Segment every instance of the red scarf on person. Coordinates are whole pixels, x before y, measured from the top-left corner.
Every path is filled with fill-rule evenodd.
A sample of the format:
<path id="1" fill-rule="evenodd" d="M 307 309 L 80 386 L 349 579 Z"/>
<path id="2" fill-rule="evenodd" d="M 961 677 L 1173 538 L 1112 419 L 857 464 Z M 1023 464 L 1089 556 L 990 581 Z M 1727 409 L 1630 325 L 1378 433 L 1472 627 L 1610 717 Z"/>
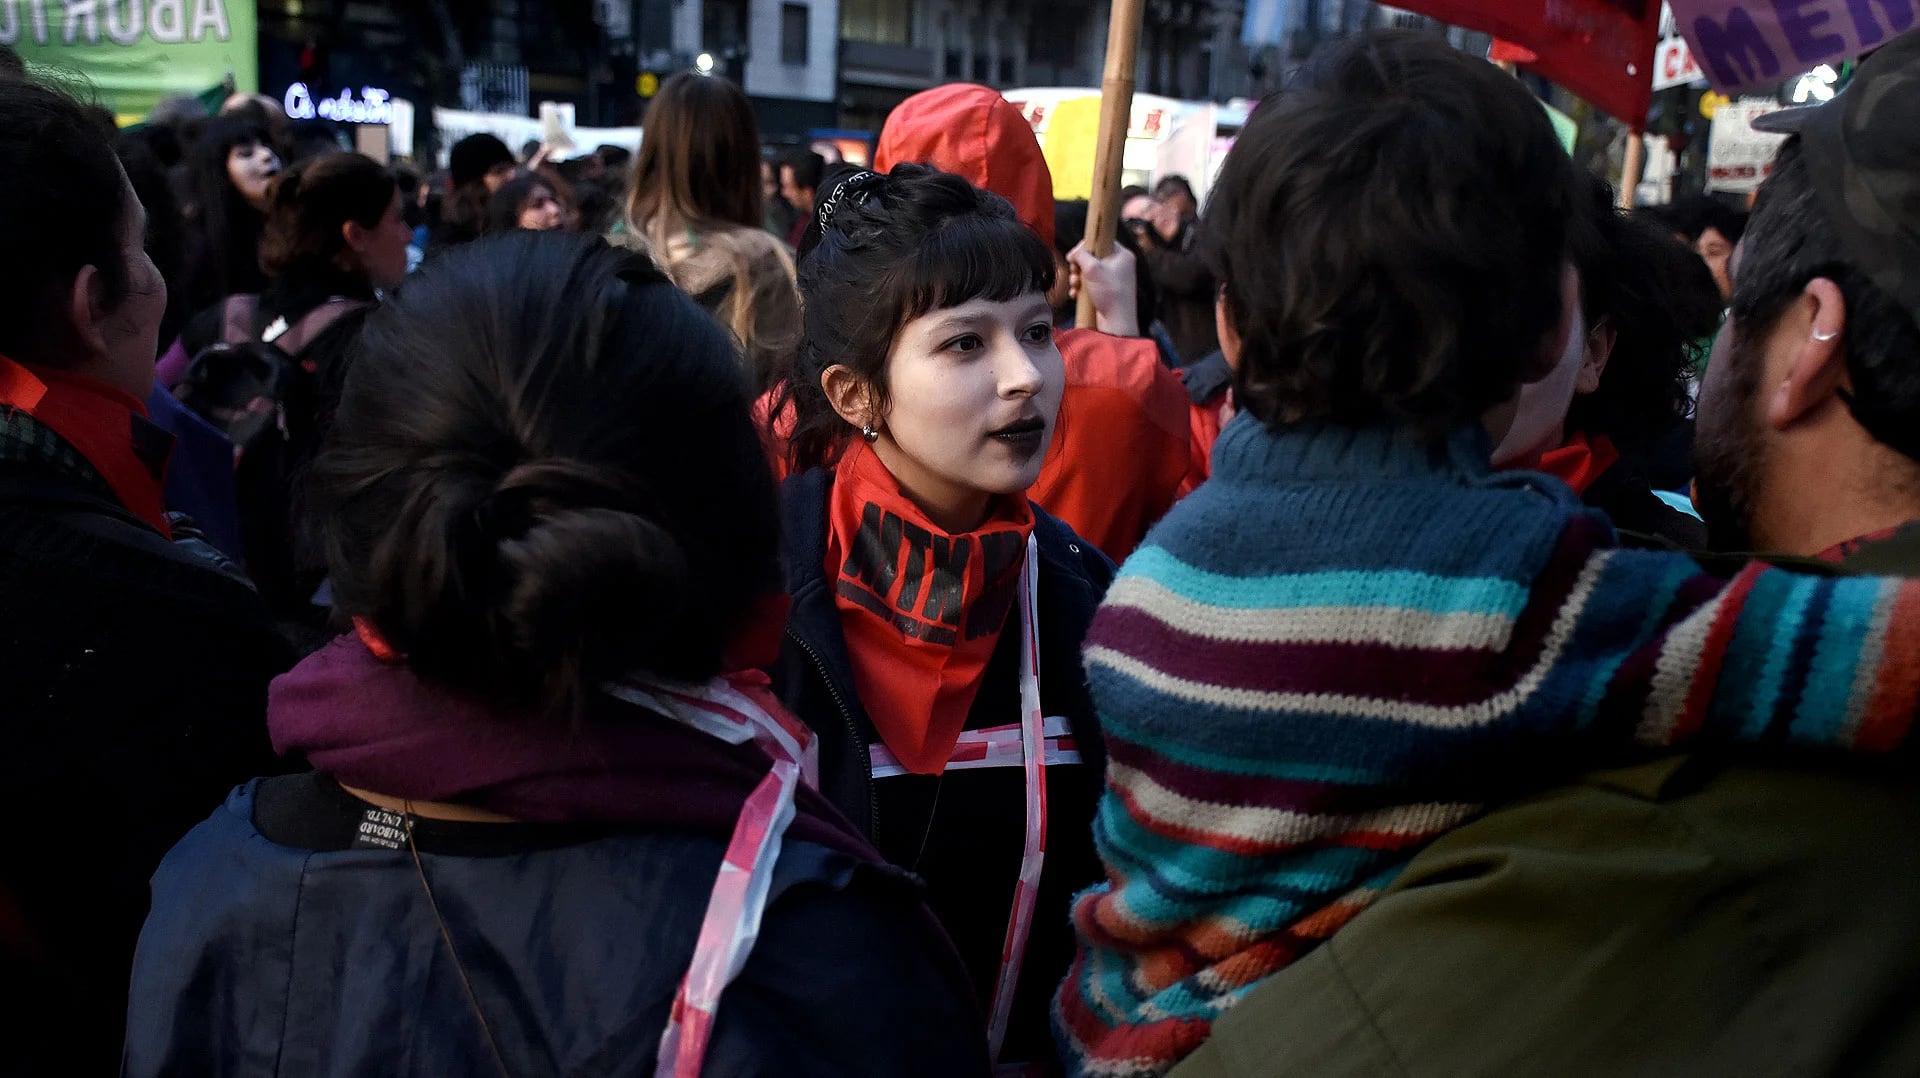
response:
<path id="1" fill-rule="evenodd" d="M 978 528 L 958 535 L 941 530 L 907 497 L 880 459 L 863 443 L 856 442 L 838 463 L 829 505 L 826 571 L 836 581 L 835 597 L 852 662 L 856 690 L 888 750 L 909 772 L 940 774 L 951 756 L 1017 594 L 1019 576 L 1035 517 L 1025 495 L 1000 499 L 995 514 Z"/>
<path id="2" fill-rule="evenodd" d="M 1590 436 L 1583 432 L 1574 432 L 1564 444 L 1543 454 L 1536 470 L 1560 479 L 1581 496 L 1602 475 L 1619 461 L 1620 455 L 1616 447 L 1606 435 Z"/>
<path id="3" fill-rule="evenodd" d="M 145 403 L 124 392 L 92 378 L 40 366 L 27 366 L 0 355 L 0 407 L 22 411 L 72 446 L 104 480 L 124 508 L 170 539 L 172 535 L 165 514 L 163 482 L 172 438 L 148 421 Z"/>

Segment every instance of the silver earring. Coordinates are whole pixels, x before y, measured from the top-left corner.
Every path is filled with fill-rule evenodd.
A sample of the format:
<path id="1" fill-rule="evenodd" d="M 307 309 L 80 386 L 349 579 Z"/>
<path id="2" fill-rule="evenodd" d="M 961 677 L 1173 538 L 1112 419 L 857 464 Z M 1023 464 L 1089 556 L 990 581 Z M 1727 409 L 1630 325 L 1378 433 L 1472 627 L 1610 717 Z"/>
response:
<path id="1" fill-rule="evenodd" d="M 1812 332 L 1811 337 L 1813 341 L 1822 343 L 1829 342 L 1837 338 L 1841 334 L 1838 330 L 1823 332 L 1816 329 Z"/>
<path id="2" fill-rule="evenodd" d="M 862 436 L 865 441 L 870 444 L 876 442 L 879 436 L 879 432 L 870 421 L 862 426 L 861 431 Z"/>

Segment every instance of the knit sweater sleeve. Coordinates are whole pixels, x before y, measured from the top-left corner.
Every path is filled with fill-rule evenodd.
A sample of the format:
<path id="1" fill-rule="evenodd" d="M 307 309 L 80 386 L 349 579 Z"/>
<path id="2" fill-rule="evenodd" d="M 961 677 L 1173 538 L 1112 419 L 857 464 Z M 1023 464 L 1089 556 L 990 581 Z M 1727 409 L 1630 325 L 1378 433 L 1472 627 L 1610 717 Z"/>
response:
<path id="1" fill-rule="evenodd" d="M 1205 1039 L 1213 1020 L 1255 984 L 1326 939 L 1368 905 L 1423 845 L 1478 814 L 1483 805 L 1555 783 L 1634 748 L 1703 741 L 1813 745 L 1879 753 L 1907 748 L 1920 689 L 1920 582 L 1867 578 L 1820 579 L 1756 565 L 1723 582 L 1680 554 L 1614 550 L 1605 522 L 1581 513 L 1545 539 L 1537 571 L 1504 577 L 1393 570 L 1230 578 L 1184 563 L 1167 549 L 1148 547 L 1123 570 L 1089 636 L 1085 660 L 1111 757 L 1095 836 L 1109 879 L 1079 899 L 1073 913 L 1082 948 L 1058 1001 L 1056 1019 L 1077 1074 L 1160 1075 Z"/>

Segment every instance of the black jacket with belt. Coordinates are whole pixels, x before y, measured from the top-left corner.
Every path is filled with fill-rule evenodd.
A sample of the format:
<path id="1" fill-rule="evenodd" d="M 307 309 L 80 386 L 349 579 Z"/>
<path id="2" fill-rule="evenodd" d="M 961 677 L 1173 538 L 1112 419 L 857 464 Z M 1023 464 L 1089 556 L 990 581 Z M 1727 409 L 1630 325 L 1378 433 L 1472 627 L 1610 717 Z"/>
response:
<path id="1" fill-rule="evenodd" d="M 926 878 L 929 903 L 952 935 L 988 1013 L 1018 872 L 1024 823 L 1024 775 L 1020 768 L 992 768 L 873 780 L 867 751 L 880 737 L 856 693 L 853 666 L 825 562 L 832 472 L 818 469 L 789 478 L 782 487 L 786 575 L 793 606 L 780 659 L 771 672 L 778 695 L 817 734 L 822 790 L 890 859 Z M 1048 846 L 1034 923 L 1001 1062 L 1053 1060 L 1047 1017 L 1049 999 L 1071 960 L 1073 937 L 1067 914 L 1071 896 L 1101 878 L 1091 830 L 1106 759 L 1080 659 L 1081 642 L 1115 572 L 1111 561 L 1062 522 L 1035 506 L 1040 688 L 1044 715 L 1067 718 L 1083 763 L 1048 768 Z M 1010 615 L 966 727 L 1000 726 L 1018 722 L 1019 618 Z"/>

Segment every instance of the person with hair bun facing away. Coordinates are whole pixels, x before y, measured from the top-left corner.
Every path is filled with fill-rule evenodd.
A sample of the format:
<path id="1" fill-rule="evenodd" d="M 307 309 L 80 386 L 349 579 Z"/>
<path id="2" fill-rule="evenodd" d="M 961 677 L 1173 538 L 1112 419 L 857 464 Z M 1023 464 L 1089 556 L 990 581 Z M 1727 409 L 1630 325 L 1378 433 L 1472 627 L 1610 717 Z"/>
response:
<path id="1" fill-rule="evenodd" d="M 801 316 L 793 263 L 781 241 L 764 231 L 764 198 L 759 182 L 759 133 L 751 103 L 739 87 L 728 80 L 685 73 L 667 79 L 648 106 L 646 134 L 638 153 L 626 214 L 615 239 L 652 255 L 676 283 L 731 330 L 742 345 L 745 367 L 759 390 L 768 389 L 775 367 L 785 362 L 799 342 Z"/>
<path id="2" fill-rule="evenodd" d="M 246 784 L 171 853 L 154 878 L 154 909 L 136 955 L 125 1074 L 240 1075 L 278 1067 L 306 1074 L 578 1074 L 984 1076 L 988 1067 L 964 974 L 908 876 L 888 866 L 815 789 L 812 735 L 780 707 L 756 672 L 780 624 L 777 504 L 726 334 L 643 258 L 594 238 L 511 232 L 444 253 L 368 320 L 327 447 L 311 472 L 337 608 L 355 627 L 275 682 L 267 720 L 275 743 L 320 770 Z M 716 881 L 724 857 L 741 889 Z"/>
<path id="3" fill-rule="evenodd" d="M 12 246 L 0 266 L 0 611 L 0 718 L 8 736 L 0 760 L 0 813 L 13 822 L 0 868 L 0 983 L 8 987 L 0 1021 L 0 1072 L 32 1074 L 111 1074 L 124 1022 L 128 964 L 148 901 L 147 880 L 165 852 L 239 781 L 275 766 L 262 720 L 268 681 L 292 662 L 252 589 L 202 552 L 164 505 L 162 482 L 173 440 L 149 420 L 144 400 L 153 386 L 153 356 L 168 289 L 144 247 L 147 218 L 106 137 L 72 98 L 31 81 L 0 78 L 0 228 Z"/>
<path id="4" fill-rule="evenodd" d="M 1054 1060 L 1046 1002 L 1072 957 L 1067 915 L 1069 896 L 1099 879 L 1090 834 L 1102 767 L 1101 735 L 1083 683 L 1078 647 L 1114 568 L 1096 548 L 1027 498 L 1057 422 L 1065 378 L 1047 294 L 1055 276 L 1053 253 L 1002 198 L 925 166 L 902 164 L 886 175 L 857 171 L 824 191 L 800 274 L 808 327 L 777 412 L 795 416 L 783 502 L 791 621 L 775 679 L 782 697 L 821 738 L 822 789 L 894 863 L 926 879 L 929 903 L 952 935 L 990 1021 L 989 1040 L 1001 1065 Z"/>

